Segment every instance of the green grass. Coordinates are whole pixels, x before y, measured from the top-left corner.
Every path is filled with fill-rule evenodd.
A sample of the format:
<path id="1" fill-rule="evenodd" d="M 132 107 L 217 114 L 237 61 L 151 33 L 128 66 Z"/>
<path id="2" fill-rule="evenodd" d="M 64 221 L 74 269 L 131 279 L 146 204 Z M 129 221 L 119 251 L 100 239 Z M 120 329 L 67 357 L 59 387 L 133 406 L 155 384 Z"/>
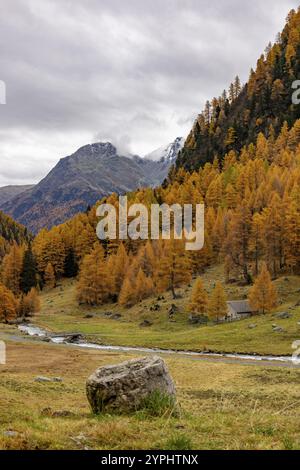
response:
<path id="1" fill-rule="evenodd" d="M 193 445 L 190 437 L 184 434 L 176 434 L 173 436 L 167 441 L 166 446 L 166 450 L 179 450 L 186 451 L 191 450 L 193 449 Z"/>
<path id="2" fill-rule="evenodd" d="M 295 340 L 300 339 L 300 308 L 294 305 L 300 300 L 299 277 L 290 276 L 279 279 L 276 283 L 279 294 L 281 305 L 273 314 L 256 317 L 238 322 L 228 324 L 201 326 L 191 326 L 188 322 L 187 304 L 191 291 L 191 286 L 179 290 L 180 299 L 173 301 L 169 293 L 165 294 L 165 300 L 157 301 L 156 297 L 147 300 L 130 309 L 121 308 L 117 305 L 108 305 L 95 308 L 90 308 L 78 305 L 75 299 L 75 281 L 65 282 L 54 290 L 42 293 L 42 312 L 34 319 L 35 323 L 54 332 L 82 332 L 91 341 L 103 344 L 146 347 L 155 347 L 167 349 L 202 351 L 252 353 L 279 355 L 289 355 L 293 353 L 292 344 Z M 222 267 L 209 269 L 203 277 L 208 291 L 217 280 L 222 280 Z M 247 297 L 247 288 L 234 285 L 226 286 L 228 298 L 232 300 Z M 178 308 L 178 312 L 170 322 L 168 311 L 173 302 Z M 292 318 L 285 320 L 279 320 L 276 313 L 286 311 L 292 314 Z M 119 313 L 123 316 L 119 321 L 106 317 L 105 312 Z M 273 323 L 285 329 L 283 333 L 274 333 L 272 327 Z M 141 327 L 140 324 L 146 319 L 154 324 L 150 327 Z M 153 304 L 159 304 L 160 309 L 157 313 L 150 310 Z M 87 319 L 85 315 L 93 313 L 94 317 Z M 257 326 L 254 330 L 248 327 L 253 323 Z"/>
<path id="3" fill-rule="evenodd" d="M 179 410 L 175 398 L 163 393 L 158 390 L 155 390 L 149 395 L 144 399 L 141 405 L 141 413 L 148 416 L 157 417 L 169 417 L 176 416 Z"/>

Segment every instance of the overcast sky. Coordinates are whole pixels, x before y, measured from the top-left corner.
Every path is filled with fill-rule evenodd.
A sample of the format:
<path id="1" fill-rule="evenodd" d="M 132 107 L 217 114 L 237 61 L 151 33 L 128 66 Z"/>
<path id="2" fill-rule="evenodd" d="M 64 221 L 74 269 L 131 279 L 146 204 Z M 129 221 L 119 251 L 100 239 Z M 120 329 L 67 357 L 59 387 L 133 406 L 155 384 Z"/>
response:
<path id="1" fill-rule="evenodd" d="M 290 0 L 43 0 L 0 0 L 0 79 L 5 81 L 7 89 L 7 105 L 0 105 L 0 185 L 34 183 L 39 181 L 61 157 L 71 154 L 80 146 L 97 141 L 110 141 L 119 147 L 119 151 L 143 155 L 179 136 L 186 136 L 196 115 L 201 111 L 206 100 L 219 95 L 237 73 L 246 82 L 250 70 L 265 47 L 283 27 L 289 9 L 298 7 L 298 2 Z"/>

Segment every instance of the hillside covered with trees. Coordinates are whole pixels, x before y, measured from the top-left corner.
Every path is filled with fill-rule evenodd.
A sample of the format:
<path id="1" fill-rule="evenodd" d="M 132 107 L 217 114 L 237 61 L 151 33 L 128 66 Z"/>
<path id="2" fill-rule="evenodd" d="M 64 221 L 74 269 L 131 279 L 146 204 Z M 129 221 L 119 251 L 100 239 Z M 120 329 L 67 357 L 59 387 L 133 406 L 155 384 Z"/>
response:
<path id="1" fill-rule="evenodd" d="M 245 147 L 239 153 L 231 150 L 220 163 L 216 158 L 213 163 L 207 163 L 197 171 L 188 172 L 182 168 L 177 172 L 170 184 L 163 188 L 139 190 L 129 195 L 129 204 L 143 202 L 148 205 L 155 203 L 179 204 L 204 202 L 206 207 L 205 220 L 206 233 L 204 250 L 187 253 L 181 241 L 118 242 L 99 243 L 95 229 L 97 224 L 96 207 L 86 214 L 80 214 L 66 223 L 49 231 L 43 230 L 34 240 L 33 247 L 40 275 L 46 283 L 49 273 L 57 279 L 63 276 L 73 277 L 79 271 L 79 284 L 78 291 L 79 301 L 94 305 L 117 300 L 123 305 L 130 305 L 149 295 L 171 289 L 176 297 L 176 287 L 189 282 L 192 275 L 198 275 L 212 264 L 225 263 L 225 280 L 235 279 L 250 284 L 259 273 L 262 263 L 266 262 L 273 279 L 283 273 L 299 274 L 300 267 L 300 120 L 290 130 L 285 122 L 278 136 L 266 138 L 261 132 L 256 141 Z M 118 195 L 113 195 L 104 200 L 118 207 Z"/>
<path id="2" fill-rule="evenodd" d="M 32 245 L 18 240 L 12 244 L 2 263 L 2 283 L 17 296 L 37 286 L 51 289 L 61 277 L 78 277 L 77 299 L 80 304 L 97 305 L 113 302 L 129 307 L 154 294 L 159 295 L 169 289 L 176 299 L 176 288 L 190 283 L 192 278 L 200 275 L 211 265 L 224 264 L 224 282 L 236 281 L 250 286 L 262 271 L 274 279 L 283 274 L 300 274 L 300 118 L 300 111 L 291 101 L 291 84 L 296 79 L 300 66 L 300 12 L 291 11 L 284 29 L 273 46 L 269 46 L 258 62 L 257 70 L 252 72 L 248 83 L 242 89 L 238 77 L 230 88 L 229 96 L 225 93 L 218 99 L 213 100 L 199 117 L 166 184 L 155 189 L 141 189 L 128 194 L 129 205 L 143 202 L 148 208 L 152 204 L 205 204 L 205 245 L 203 250 L 192 252 L 185 251 L 183 242 L 176 240 L 147 241 L 114 241 L 100 242 L 96 235 L 96 206 L 89 210 L 50 230 L 44 229 L 35 238 Z M 112 204 L 118 209 L 118 195 L 114 194 L 100 201 Z M 191 304 L 199 297 L 196 292 Z M 31 272 L 26 278 L 23 272 Z M 218 296 L 223 298 L 220 288 Z"/>
<path id="3" fill-rule="evenodd" d="M 39 308 L 39 302 L 36 287 L 38 287 L 39 282 L 35 259 L 31 249 L 32 237 L 24 226 L 17 223 L 0 211 L 0 321 L 13 321 L 18 317 L 23 318 L 36 312 Z"/>
<path id="4" fill-rule="evenodd" d="M 207 101 L 204 111 L 197 118 L 177 162 L 177 168 L 183 167 L 190 171 L 197 169 L 207 162 L 212 162 L 216 156 L 221 161 L 230 150 L 240 152 L 245 145 L 255 142 L 260 132 L 266 137 L 277 137 L 280 132 L 285 120 L 290 128 L 300 116 L 300 110 L 299 106 L 292 104 L 292 95 L 295 91 L 292 87 L 293 82 L 299 78 L 300 68 L 300 11 L 292 10 L 288 16 L 285 28 L 278 35 L 274 44 L 269 44 L 264 52 L 258 60 L 256 70 L 251 70 L 248 83 L 243 87 L 238 76 L 231 85 L 228 91 L 224 90 L 220 97 Z"/>

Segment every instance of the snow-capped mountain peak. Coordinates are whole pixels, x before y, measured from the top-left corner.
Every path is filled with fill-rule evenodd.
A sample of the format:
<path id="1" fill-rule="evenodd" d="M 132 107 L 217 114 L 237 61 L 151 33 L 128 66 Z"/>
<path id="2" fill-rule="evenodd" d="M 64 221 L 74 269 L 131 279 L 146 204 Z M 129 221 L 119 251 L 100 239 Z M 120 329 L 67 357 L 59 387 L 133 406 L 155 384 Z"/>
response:
<path id="1" fill-rule="evenodd" d="M 167 161 L 171 162 L 175 161 L 178 155 L 179 151 L 183 148 L 184 144 L 184 138 L 182 137 L 177 137 L 174 142 L 171 143 L 167 145 L 163 146 L 148 154 L 143 157 L 147 159 L 147 160 L 156 161 Z"/>

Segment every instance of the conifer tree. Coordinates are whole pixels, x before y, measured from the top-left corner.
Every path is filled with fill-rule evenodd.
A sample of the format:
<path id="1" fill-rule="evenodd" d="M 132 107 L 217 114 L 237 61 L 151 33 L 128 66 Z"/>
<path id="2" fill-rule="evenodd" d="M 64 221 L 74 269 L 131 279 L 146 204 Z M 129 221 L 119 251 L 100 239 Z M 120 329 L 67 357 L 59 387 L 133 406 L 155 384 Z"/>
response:
<path id="1" fill-rule="evenodd" d="M 253 310 L 263 314 L 269 312 L 276 307 L 277 303 L 277 294 L 275 286 L 273 285 L 269 271 L 268 271 L 266 263 L 263 263 L 261 271 L 255 282 L 254 286 L 250 289 L 249 294 L 249 301 L 250 305 Z"/>
<path id="2" fill-rule="evenodd" d="M 241 82 L 239 76 L 237 76 L 235 77 L 234 86 L 234 99 L 237 99 L 241 92 Z"/>
<path id="3" fill-rule="evenodd" d="M 286 263 L 293 273 L 297 273 L 298 269 L 300 265 L 300 209 L 298 204 L 294 201 L 290 201 L 287 209 L 286 220 L 286 242 L 284 246 L 284 251 Z"/>
<path id="4" fill-rule="evenodd" d="M 29 246 L 25 252 L 23 257 L 22 270 L 20 276 L 20 285 L 21 291 L 27 294 L 33 288 L 37 287 L 37 270 L 35 258 L 32 251 L 31 246 Z"/>
<path id="5" fill-rule="evenodd" d="M 198 278 L 195 283 L 193 288 L 189 306 L 189 311 L 198 314 L 203 314 L 207 312 L 208 302 L 208 297 L 207 293 L 204 288 L 203 282 L 202 282 L 201 278 Z"/>
<path id="6" fill-rule="evenodd" d="M 132 306 L 136 303 L 136 293 L 132 282 L 129 276 L 127 276 L 124 280 L 120 293 L 119 297 L 119 301 L 118 301 L 121 306 L 131 307 Z"/>
<path id="7" fill-rule="evenodd" d="M 11 248 L 9 253 L 4 257 L 2 265 L 2 280 L 6 287 L 10 290 L 17 296 L 20 292 L 20 284 L 22 267 L 23 259 L 23 251 L 21 247 L 14 243 Z"/>
<path id="8" fill-rule="evenodd" d="M 156 279 L 156 283 L 159 292 L 163 292 L 165 290 L 171 290 L 174 299 L 177 299 L 175 288 L 188 283 L 191 279 L 191 267 L 189 257 L 185 249 L 183 240 L 176 240 L 172 239 L 170 240 L 166 240 L 163 246 L 163 253 L 155 275 Z"/>
<path id="9" fill-rule="evenodd" d="M 7 323 L 9 320 L 13 320 L 17 315 L 18 302 L 17 301 L 12 291 L 10 291 L 7 287 L 0 283 L 0 321 Z"/>
<path id="10" fill-rule="evenodd" d="M 73 248 L 71 246 L 67 251 L 64 268 L 64 276 L 68 278 L 72 278 L 77 276 L 79 268 L 75 253 Z"/>
<path id="11" fill-rule="evenodd" d="M 231 126 L 228 130 L 226 138 L 224 143 L 227 150 L 233 149 L 234 147 L 235 141 L 236 143 L 237 137 L 236 130 L 232 127 Z"/>
<path id="12" fill-rule="evenodd" d="M 108 277 L 107 264 L 104 258 L 104 251 L 101 245 L 97 242 L 91 254 L 85 256 L 81 264 L 79 277 L 79 281 L 77 287 L 77 297 L 79 302 L 91 305 L 102 305 L 108 301 L 110 294 L 110 285 L 108 281 Z"/>
<path id="13" fill-rule="evenodd" d="M 213 259 L 213 251 L 210 238 L 207 231 L 205 231 L 204 242 L 204 246 L 202 250 L 196 250 L 191 252 L 189 256 L 190 261 L 193 271 L 193 273 L 197 275 L 203 272 L 211 263 Z"/>
<path id="14" fill-rule="evenodd" d="M 275 278 L 278 274 L 278 270 L 282 268 L 284 263 L 283 257 L 284 252 L 286 224 L 285 209 L 282 201 L 278 194 L 270 192 L 272 197 L 268 206 L 264 209 L 262 214 L 263 226 L 263 231 L 265 239 L 264 243 L 265 259 L 270 267 L 272 266 L 272 273 Z"/>
<path id="15" fill-rule="evenodd" d="M 138 301 L 140 301 L 150 296 L 153 292 L 154 288 L 152 279 L 146 276 L 141 268 L 140 268 L 137 275 L 135 285 L 135 293 Z"/>
<path id="16" fill-rule="evenodd" d="M 246 283 L 251 283 L 251 277 L 249 272 L 250 250 L 250 243 L 251 225 L 252 219 L 250 211 L 246 201 L 241 204 L 233 215 L 228 225 L 228 235 L 225 241 L 224 248 L 224 252 L 231 257 L 232 262 L 241 272 Z"/>
<path id="17" fill-rule="evenodd" d="M 226 294 L 222 285 L 220 282 L 217 282 L 216 285 L 211 294 L 208 305 L 208 309 L 209 317 L 214 320 L 219 321 L 227 316 L 227 299 Z"/>
<path id="18" fill-rule="evenodd" d="M 53 266 L 57 278 L 63 275 L 64 271 L 65 263 L 66 249 L 63 238 L 62 231 L 61 227 L 55 227 L 48 231 L 45 229 L 40 231 L 34 240 L 33 245 L 33 251 L 36 257 L 39 272 L 43 274 L 45 272 L 46 268 L 49 263 Z"/>
<path id="19" fill-rule="evenodd" d="M 207 191 L 206 198 L 207 205 L 216 209 L 220 205 L 222 198 L 222 191 L 223 193 L 222 185 L 222 181 L 220 177 L 216 177 L 211 183 Z"/>
<path id="20" fill-rule="evenodd" d="M 48 263 L 45 270 L 44 277 L 44 281 L 47 288 L 51 289 L 55 287 L 56 285 L 56 278 L 54 269 L 51 263 Z"/>
<path id="21" fill-rule="evenodd" d="M 237 197 L 237 193 L 235 189 L 232 184 L 229 183 L 226 188 L 225 194 L 226 202 L 228 209 L 232 209 L 236 208 L 237 202 L 238 204 Z"/>
<path id="22" fill-rule="evenodd" d="M 252 219 L 251 229 L 250 248 L 251 253 L 254 260 L 254 274 L 257 276 L 259 273 L 259 261 L 262 256 L 264 251 L 263 236 L 263 219 L 260 213 L 255 213 Z"/>
<path id="23" fill-rule="evenodd" d="M 123 243 L 121 243 L 118 248 L 116 255 L 115 262 L 114 271 L 115 287 L 117 292 L 120 292 L 123 283 L 129 266 L 129 260 L 125 247 Z"/>
<path id="24" fill-rule="evenodd" d="M 39 312 L 41 307 L 40 300 L 37 290 L 33 287 L 27 294 L 23 294 L 21 297 L 19 305 L 19 316 L 24 317 L 29 317 L 34 315 L 34 314 Z"/>
<path id="25" fill-rule="evenodd" d="M 144 246 L 142 246 L 138 254 L 139 260 L 139 264 L 141 267 L 144 273 L 149 277 L 153 277 L 154 272 L 156 268 L 158 260 L 152 244 L 150 240 L 148 240 Z"/>

